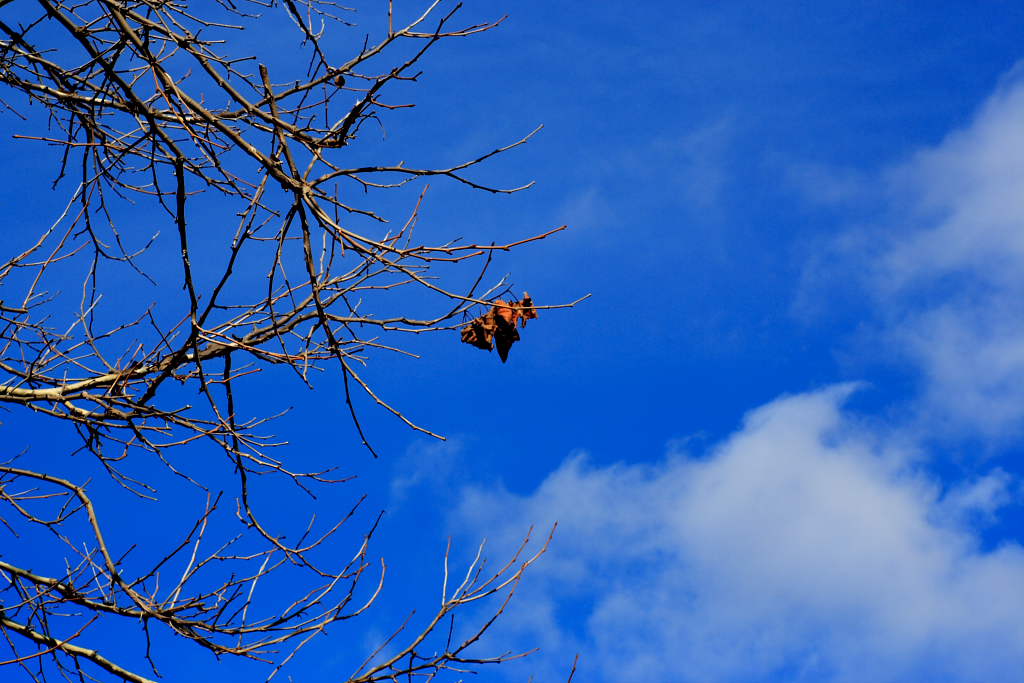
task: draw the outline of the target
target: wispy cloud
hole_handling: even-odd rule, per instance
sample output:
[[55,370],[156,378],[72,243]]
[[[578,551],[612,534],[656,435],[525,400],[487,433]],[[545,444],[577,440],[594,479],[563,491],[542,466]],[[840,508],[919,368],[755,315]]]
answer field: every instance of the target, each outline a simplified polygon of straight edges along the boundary
[[391,510],[397,509],[412,492],[422,487],[426,487],[432,490],[443,490],[453,485],[461,468],[461,457],[463,450],[463,440],[457,436],[444,441],[433,441],[419,440],[411,444],[402,456],[397,459],[394,465],[394,474],[391,480],[389,506]]
[[[673,452],[657,465],[591,466],[582,454],[569,458],[528,496],[478,488],[467,491],[454,521],[471,535],[488,532],[497,543],[514,543],[529,524],[560,523],[553,551],[531,578],[508,627],[526,641],[540,640],[553,653],[576,647],[584,651],[584,680],[631,681],[673,680],[714,681],[802,680],[830,681],[1015,680],[1024,664],[1024,593],[1024,549],[1011,543],[988,553],[954,510],[992,510],[1005,501],[1005,474],[943,497],[940,485],[909,468],[914,455],[890,437],[880,435],[843,412],[841,402],[854,388],[848,385],[780,399],[749,413],[737,433],[699,457]],[[549,662],[555,672],[565,662]]]
[[[875,176],[874,181],[858,174],[855,194],[864,206],[885,206],[873,217],[858,217],[858,224],[833,244],[839,258],[818,256],[811,281],[815,294],[802,293],[800,302],[812,308],[825,279],[832,279],[831,290],[865,291],[872,302],[879,344],[890,361],[919,368],[922,381],[921,405],[933,428],[961,433],[965,430],[991,438],[1018,435],[1024,425],[1024,125],[1024,67],[1010,73],[965,127]],[[831,201],[848,190],[845,182],[837,189],[830,179],[846,175],[825,172],[818,201]],[[814,183],[804,176],[804,191],[814,193]]]
[[736,134],[736,124],[732,117],[726,116],[687,133],[674,141],[656,140],[657,151],[668,156],[665,164],[658,164],[659,168],[672,168],[674,185],[681,190],[683,199],[697,209],[706,210],[715,207],[721,202],[726,188],[730,181],[730,158],[734,151],[734,138]]
[[[702,215],[723,209],[730,184],[734,182],[733,174],[736,154],[737,123],[733,116],[725,114],[700,125],[684,129],[663,131],[640,143],[619,141],[610,143],[585,174],[591,178],[590,182],[568,198],[560,208],[561,221],[573,224],[600,227],[620,225],[632,212],[621,214],[621,206],[667,202]],[[625,193],[623,183],[628,183],[629,190]]]
[[814,205],[831,206],[846,205],[863,200],[870,195],[872,188],[871,180],[862,173],[853,169],[836,167],[826,164],[810,162],[775,162],[774,166],[778,167],[782,180],[788,188],[796,192],[805,201]]

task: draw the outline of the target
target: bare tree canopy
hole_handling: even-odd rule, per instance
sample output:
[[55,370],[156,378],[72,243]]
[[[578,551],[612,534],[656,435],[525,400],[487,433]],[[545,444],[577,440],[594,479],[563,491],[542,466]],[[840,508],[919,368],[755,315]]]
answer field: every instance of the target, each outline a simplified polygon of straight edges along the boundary
[[[488,309],[508,312],[499,322],[530,319],[542,308],[486,273],[496,253],[545,238],[563,227],[542,228],[499,244],[466,242],[433,227],[423,242],[415,231],[427,181],[434,177],[489,193],[514,193],[530,185],[495,186],[474,178],[477,165],[526,143],[535,132],[485,150],[460,163],[438,167],[379,157],[370,133],[401,108],[426,55],[436,44],[493,30],[501,21],[460,23],[460,5],[383,6],[365,16],[330,0],[39,0],[35,3],[0,0],[0,104],[8,131],[53,160],[54,216],[6,236],[0,268],[0,399],[10,420],[30,412],[72,425],[80,437],[80,449],[141,506],[172,505],[183,524],[183,535],[140,550],[113,544],[104,529],[111,516],[151,513],[102,506],[89,482],[65,474],[65,454],[40,448],[5,456],[0,469],[0,634],[0,672],[18,670],[29,680],[94,679],[151,680],[160,676],[160,640],[170,633],[214,654],[263,661],[271,678],[326,627],[368,611],[382,587],[384,569],[369,549],[375,525],[348,532],[355,510],[320,523],[313,493],[347,479],[334,461],[298,470],[280,448],[288,436],[272,434],[271,416],[238,409],[254,373],[287,371],[299,389],[323,370],[339,373],[345,393],[338,410],[348,414],[365,449],[375,449],[360,420],[359,401],[375,403],[411,428],[437,437],[376,391],[363,373],[368,358],[404,352],[412,334],[441,331],[452,336]],[[413,628],[400,623],[355,672],[336,671],[341,680],[448,680],[477,665],[505,661],[515,653],[481,654],[478,641],[503,609],[524,571],[540,553],[521,551],[492,569],[479,554],[469,567],[438,567],[443,584],[436,614]],[[279,486],[308,499],[309,525],[281,530],[268,521],[253,489]],[[251,39],[267,21],[292,36],[293,55]],[[130,631],[140,644],[126,661],[107,654],[110,635]],[[488,598],[491,606],[466,628],[454,625],[454,614]],[[198,463],[185,455],[204,444],[215,446],[220,461]],[[409,187],[402,216],[380,193]],[[260,601],[262,584],[272,584],[279,599]],[[349,561],[334,565],[342,542],[350,544]]]

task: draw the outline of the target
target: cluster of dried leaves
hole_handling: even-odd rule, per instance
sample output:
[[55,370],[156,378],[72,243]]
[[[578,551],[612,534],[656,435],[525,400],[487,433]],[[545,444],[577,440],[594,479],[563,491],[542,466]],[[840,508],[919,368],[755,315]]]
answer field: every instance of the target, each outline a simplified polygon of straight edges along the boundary
[[493,306],[484,314],[470,321],[461,331],[462,342],[490,351],[496,346],[502,362],[506,361],[512,344],[521,339],[516,324],[524,328],[527,321],[539,317],[529,294],[524,292],[522,300],[515,302],[495,301]]

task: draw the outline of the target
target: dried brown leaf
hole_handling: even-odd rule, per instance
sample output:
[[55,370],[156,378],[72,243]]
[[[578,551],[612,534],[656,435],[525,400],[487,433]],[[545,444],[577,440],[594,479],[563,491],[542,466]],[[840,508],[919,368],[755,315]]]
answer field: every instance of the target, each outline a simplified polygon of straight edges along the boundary
[[523,298],[518,302],[495,301],[493,306],[484,314],[470,321],[461,331],[462,342],[489,351],[496,347],[502,362],[506,361],[512,344],[521,339],[516,324],[524,328],[527,320],[539,317],[529,294],[524,292]]

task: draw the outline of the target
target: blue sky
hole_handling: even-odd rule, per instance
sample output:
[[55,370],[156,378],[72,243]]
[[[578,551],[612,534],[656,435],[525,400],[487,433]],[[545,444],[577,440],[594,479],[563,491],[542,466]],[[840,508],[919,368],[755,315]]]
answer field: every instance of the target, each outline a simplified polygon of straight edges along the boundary
[[[511,15],[499,30],[441,46],[426,62],[413,111],[392,113],[379,154],[442,164],[477,154],[545,125],[536,139],[479,170],[481,178],[537,187],[505,198],[433,182],[418,229],[430,235],[508,240],[568,223],[570,230],[502,257],[497,267],[545,305],[593,295],[574,310],[545,312],[526,329],[505,365],[447,335],[413,340],[423,358],[373,357],[366,376],[410,417],[450,437],[444,444],[418,437],[385,413],[364,406],[366,428],[383,456],[374,462],[359,448],[339,398],[339,377],[322,376],[315,392],[269,379],[248,399],[259,408],[293,407],[275,428],[289,442],[284,457],[328,460],[359,476],[351,491],[368,492],[367,513],[387,509],[374,551],[388,558],[390,576],[378,610],[347,630],[329,634],[290,672],[296,681],[335,680],[356,652],[398,625],[411,605],[429,605],[449,535],[462,559],[485,537],[496,560],[530,529],[559,524],[552,549],[530,573],[491,642],[493,648],[541,646],[532,658],[485,673],[488,680],[563,680],[577,651],[581,681],[1011,681],[1024,666],[1024,465],[1024,51],[1024,9],[1010,3],[652,2],[642,3],[468,3],[467,16]],[[52,215],[52,195],[11,180],[36,161],[24,146],[6,144],[0,201],[11,208],[9,226]],[[229,681],[250,675],[185,650],[164,664],[169,673],[208,670]],[[2,419],[11,443],[39,445],[37,423],[12,413]],[[142,520],[117,520],[126,541],[141,533]],[[397,215],[411,197],[383,199]],[[58,452],[65,438],[55,431],[46,447]],[[323,505],[351,501],[347,490]]]

